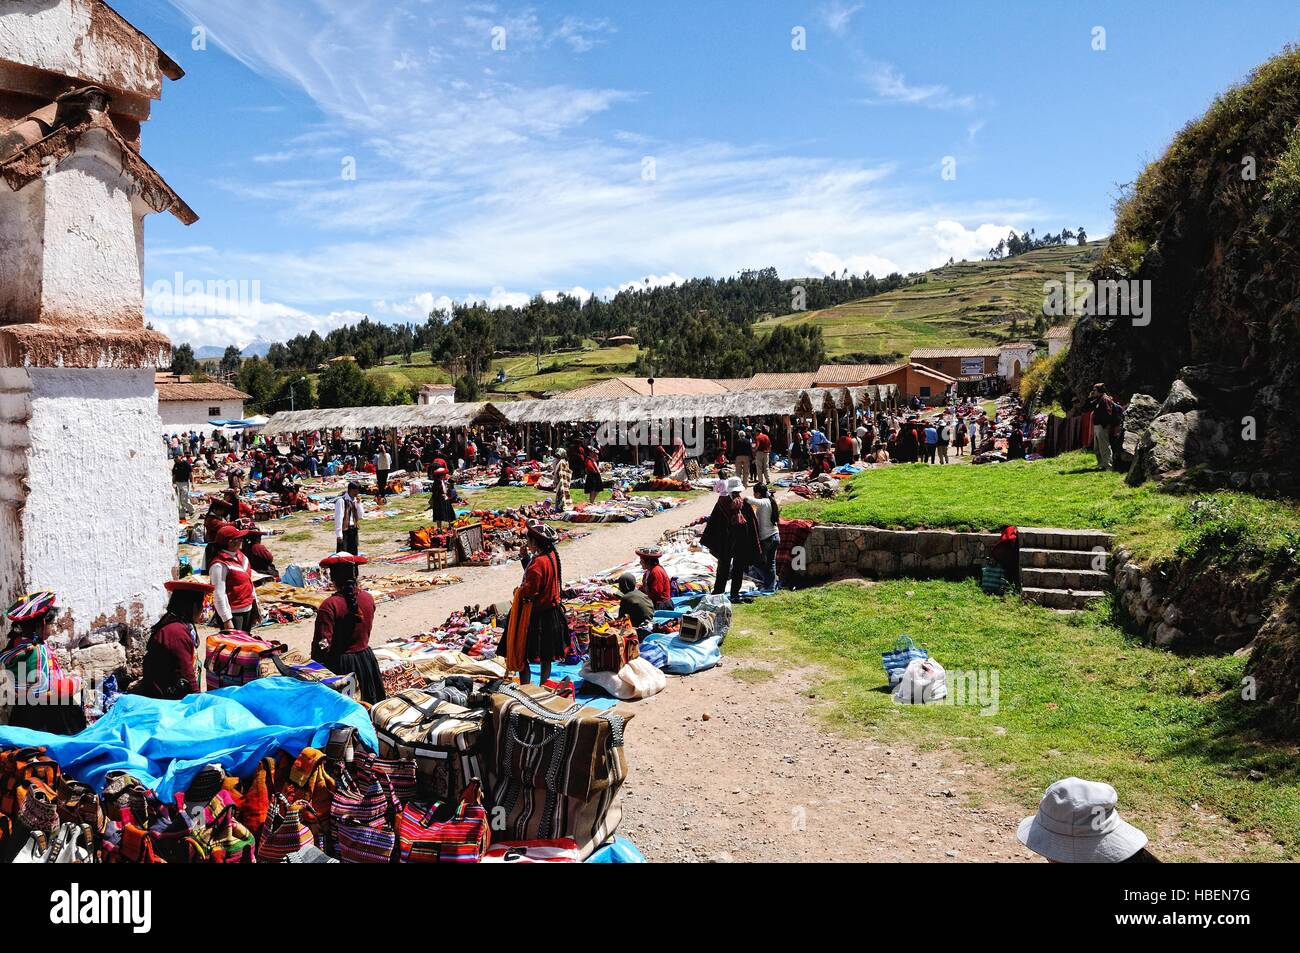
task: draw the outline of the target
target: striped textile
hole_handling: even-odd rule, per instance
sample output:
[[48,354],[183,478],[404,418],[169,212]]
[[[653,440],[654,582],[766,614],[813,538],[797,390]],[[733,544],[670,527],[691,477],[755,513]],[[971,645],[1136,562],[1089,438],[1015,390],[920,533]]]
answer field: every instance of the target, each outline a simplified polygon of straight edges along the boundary
[[448,821],[440,822],[434,819],[439,806],[406,805],[397,820],[400,859],[402,863],[477,863],[489,847],[490,837],[487,814],[483,806],[479,780],[475,777],[465,790],[455,815]]

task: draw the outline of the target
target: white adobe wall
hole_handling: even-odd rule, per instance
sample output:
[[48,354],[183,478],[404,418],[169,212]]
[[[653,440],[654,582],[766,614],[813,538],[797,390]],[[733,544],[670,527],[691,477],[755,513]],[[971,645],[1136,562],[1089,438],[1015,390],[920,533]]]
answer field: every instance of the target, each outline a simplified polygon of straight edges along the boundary
[[0,368],[0,604],[7,604],[23,592],[48,588],[57,592],[62,610],[55,647],[69,649],[73,666],[87,672],[120,669],[131,654],[136,662],[144,634],[165,608],[164,581],[170,578],[176,559],[175,509],[160,431],[153,369]]
[[[200,428],[205,431],[212,429],[207,426],[210,418],[244,420],[244,406],[241,400],[227,400],[215,404],[209,401],[159,401],[159,408],[162,430],[168,434],[185,430]],[[208,414],[209,407],[220,406],[220,414]]]
[[1036,349],[1032,346],[1019,348],[1009,348],[1001,349],[999,353],[999,359],[998,374],[1006,379],[1013,376],[1014,361],[1020,360],[1022,374],[1032,361]]
[[87,316],[93,315],[96,327],[139,328],[143,321],[143,296],[142,257],[144,205],[132,196],[133,181],[120,173],[120,148],[103,130],[93,129],[82,136],[76,152],[59,163],[56,172],[43,180],[45,196],[44,234],[60,240],[44,242],[40,316],[27,319],[83,327]]
[[44,259],[42,241],[44,222],[45,180],[38,180],[15,192],[6,185],[0,188],[0,239],[0,272],[4,277],[0,284],[0,324],[22,323],[35,320],[40,311],[41,277]]

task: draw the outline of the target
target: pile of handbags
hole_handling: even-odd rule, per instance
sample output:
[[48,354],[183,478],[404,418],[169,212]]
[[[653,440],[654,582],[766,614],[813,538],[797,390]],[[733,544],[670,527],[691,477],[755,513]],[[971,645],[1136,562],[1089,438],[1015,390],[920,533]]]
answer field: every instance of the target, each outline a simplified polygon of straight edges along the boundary
[[320,683],[354,700],[359,700],[360,693],[356,675],[338,675],[299,651],[290,651],[284,643],[260,639],[246,632],[223,632],[208,635],[204,666],[208,690],[247,684],[260,677],[279,676]]
[[263,758],[248,778],[229,777],[217,764],[202,768],[183,794],[168,804],[130,774],[110,771],[101,794],[67,777],[41,747],[0,751],[0,862],[57,863],[374,863],[579,862],[612,840],[621,819],[621,793],[627,770],[622,738],[630,716],[616,709],[597,712],[545,688],[494,682],[482,687],[462,676],[386,698],[370,710],[380,749],[374,753],[358,746],[353,728],[335,729],[325,748]]

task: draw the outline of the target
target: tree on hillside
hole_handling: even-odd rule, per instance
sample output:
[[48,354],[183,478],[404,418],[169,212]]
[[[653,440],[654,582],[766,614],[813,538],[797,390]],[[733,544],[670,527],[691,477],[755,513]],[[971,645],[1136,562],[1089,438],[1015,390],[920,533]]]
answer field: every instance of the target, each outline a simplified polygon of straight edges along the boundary
[[282,343],[277,342],[271,345],[266,356],[268,362],[277,369],[284,369],[290,365],[290,356],[288,348]]
[[192,374],[197,364],[191,344],[185,343],[173,349],[171,369],[174,374],[187,375]]
[[376,361],[376,356],[373,348],[369,341],[366,341],[356,348],[354,355],[357,364],[363,369],[368,369],[375,365]]
[[1082,245],[1087,243],[1087,236],[1084,227],[1080,226],[1077,232],[1077,244]]
[[319,407],[324,408],[334,408],[364,406],[374,406],[382,403],[381,396],[373,382],[354,361],[339,361],[331,364],[320,376],[317,388]]
[[241,349],[234,345],[229,345],[225,350],[219,364],[219,372],[224,377],[232,377],[239,371],[242,360]]

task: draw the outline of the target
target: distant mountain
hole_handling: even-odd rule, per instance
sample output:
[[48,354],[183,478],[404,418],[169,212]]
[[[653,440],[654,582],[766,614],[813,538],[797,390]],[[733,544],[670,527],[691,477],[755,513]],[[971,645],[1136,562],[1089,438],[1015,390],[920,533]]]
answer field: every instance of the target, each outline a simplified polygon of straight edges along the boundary
[[[262,339],[257,339],[244,348],[241,352],[241,356],[245,358],[256,356],[265,357],[273,343]],[[203,346],[195,349],[195,358],[199,360],[220,359],[224,354],[225,348],[221,346]]]

